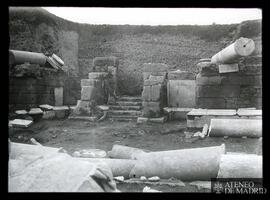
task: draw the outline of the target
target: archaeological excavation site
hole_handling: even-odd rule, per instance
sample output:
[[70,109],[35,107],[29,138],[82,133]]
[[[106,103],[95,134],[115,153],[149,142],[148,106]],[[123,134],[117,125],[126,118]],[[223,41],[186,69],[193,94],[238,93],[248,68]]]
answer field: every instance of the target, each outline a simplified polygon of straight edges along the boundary
[[[249,20],[231,24],[150,26],[146,25],[97,25],[73,22],[59,17],[42,8],[31,8],[9,7],[9,129],[8,192],[168,192],[191,193],[224,193],[233,191],[222,188],[222,179],[250,179],[260,186],[263,177],[262,152],[262,20]],[[263,193],[259,188],[256,193]]]

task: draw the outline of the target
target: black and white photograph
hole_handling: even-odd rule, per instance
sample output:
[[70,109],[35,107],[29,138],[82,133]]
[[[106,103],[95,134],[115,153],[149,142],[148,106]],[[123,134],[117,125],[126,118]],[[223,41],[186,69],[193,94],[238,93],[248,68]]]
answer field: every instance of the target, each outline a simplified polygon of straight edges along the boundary
[[159,7],[36,7],[10,6],[8,10],[8,26],[9,30],[8,47],[8,79],[9,83],[8,118],[8,193],[24,192],[69,193],[187,193],[234,194],[264,194],[268,192],[263,183],[262,118],[262,8],[235,8],[177,7],[171,8]]

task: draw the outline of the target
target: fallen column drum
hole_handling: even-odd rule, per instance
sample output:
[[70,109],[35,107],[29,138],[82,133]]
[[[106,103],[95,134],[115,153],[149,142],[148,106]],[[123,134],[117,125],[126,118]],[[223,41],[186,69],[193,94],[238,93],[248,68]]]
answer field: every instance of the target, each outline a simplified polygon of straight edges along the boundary
[[125,159],[134,159],[134,156],[137,154],[141,153],[145,153],[145,151],[141,149],[137,148],[131,147],[120,145],[115,144],[115,146],[114,144],[112,150],[108,152],[108,156],[112,158]]
[[46,56],[44,54],[40,53],[30,52],[26,51],[10,50],[9,51],[9,64],[22,64],[26,63],[35,64],[44,65],[46,62]]
[[227,64],[231,64],[237,62],[237,58],[238,59],[244,56],[248,56],[252,54],[254,52],[255,48],[255,44],[253,40],[251,39],[241,37],[233,43],[222,50],[213,56],[212,55],[211,61],[212,63]]
[[260,119],[211,119],[209,131],[209,136],[216,137],[221,136],[240,137],[244,136],[251,137],[261,137],[262,135],[262,120]]
[[106,163],[110,168],[114,177],[118,176],[122,176],[126,178],[128,178],[130,173],[132,169],[138,161],[134,160],[126,159],[118,159],[100,158],[76,158],[78,159],[86,161],[93,163]]
[[233,155],[227,154],[221,156],[220,167],[219,166],[218,178],[262,178],[262,156],[257,155],[253,154],[238,154]]
[[154,152],[141,154],[136,156],[138,162],[132,170],[131,169],[130,177],[137,177],[144,176],[148,177],[157,176],[161,178],[167,179],[173,177],[184,181],[193,180],[209,180],[212,178],[216,178],[218,173],[220,160],[221,155],[225,153],[225,144],[221,144],[223,145],[218,146],[199,148],[166,151]]

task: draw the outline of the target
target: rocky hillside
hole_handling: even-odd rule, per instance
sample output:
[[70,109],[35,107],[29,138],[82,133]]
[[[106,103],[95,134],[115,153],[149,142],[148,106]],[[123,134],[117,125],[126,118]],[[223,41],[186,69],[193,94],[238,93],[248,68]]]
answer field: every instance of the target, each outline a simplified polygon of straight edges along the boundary
[[142,85],[142,77],[141,68],[143,63],[150,62],[161,62],[167,64],[171,70],[178,69],[190,71],[196,73],[197,70],[195,66],[199,59],[210,57],[234,40],[242,36],[250,37],[256,39],[257,43],[261,44],[261,21],[254,21],[228,25],[190,26],[185,25],[179,26],[142,26],[120,25],[96,25],[80,24],[67,21],[47,12],[46,10],[39,8],[26,8],[22,9],[14,8],[10,8],[9,14],[10,42],[10,49],[24,50],[47,53],[55,53],[61,57],[69,67],[69,74],[70,80],[67,84],[68,89],[73,90],[75,95],[80,92],[80,79],[86,78],[88,73],[92,70],[92,61],[94,57],[101,56],[115,56],[119,57],[119,91],[124,94],[134,95],[141,93]]

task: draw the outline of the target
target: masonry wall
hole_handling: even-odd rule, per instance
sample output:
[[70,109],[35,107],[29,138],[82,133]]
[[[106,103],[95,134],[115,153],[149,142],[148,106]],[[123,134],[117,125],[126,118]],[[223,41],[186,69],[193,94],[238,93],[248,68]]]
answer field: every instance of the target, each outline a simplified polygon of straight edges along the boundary
[[[200,58],[205,58],[210,57],[228,44],[237,33],[240,37],[247,32],[252,35],[258,35],[258,29],[260,32],[260,21],[253,22],[251,30],[242,32],[243,28],[238,30],[238,24],[226,25],[194,26],[131,26],[127,25],[121,26],[78,24],[65,20],[53,15],[42,9],[18,9],[10,8],[9,13],[10,45],[10,49],[40,52],[49,54],[54,53],[61,57],[69,68],[67,75],[67,79],[63,79],[64,83],[64,100],[67,104],[74,105],[80,97],[80,80],[87,78],[89,72],[93,72],[93,60],[95,57],[108,56],[115,56],[119,58],[118,77],[118,90],[120,94],[135,95],[140,95],[143,88],[143,80],[142,67],[143,63],[166,63],[171,71],[179,69],[193,73],[195,75],[199,72],[196,64]],[[251,35],[245,35],[247,38]]]

